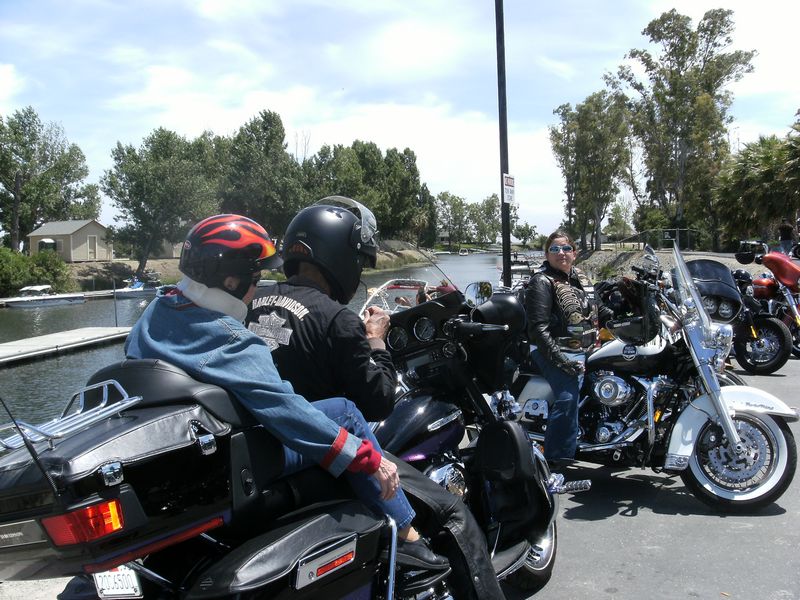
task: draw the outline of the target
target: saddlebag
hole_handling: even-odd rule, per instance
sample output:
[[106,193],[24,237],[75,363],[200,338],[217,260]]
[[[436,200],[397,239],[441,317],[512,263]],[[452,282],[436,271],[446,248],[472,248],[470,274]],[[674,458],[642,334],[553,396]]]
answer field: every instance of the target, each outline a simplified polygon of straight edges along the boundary
[[[186,596],[187,600],[226,597],[255,590],[264,598],[277,597],[280,590],[295,589],[292,598],[318,598],[323,585],[326,597],[339,597],[337,586],[344,592],[368,586],[374,577],[375,568],[364,568],[371,563],[377,563],[379,544],[384,522],[357,501],[345,501],[316,507],[313,511],[295,513],[278,520],[272,530],[248,541],[228,554],[197,578],[197,582]],[[371,597],[368,590],[364,597]]]

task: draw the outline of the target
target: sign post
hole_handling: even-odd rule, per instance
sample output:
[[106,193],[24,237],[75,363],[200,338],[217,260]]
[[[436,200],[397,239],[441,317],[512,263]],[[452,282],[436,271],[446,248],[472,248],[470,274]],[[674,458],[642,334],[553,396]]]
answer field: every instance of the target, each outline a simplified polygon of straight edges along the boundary
[[503,202],[511,205],[515,205],[514,194],[515,190],[514,181],[514,177],[508,174],[504,173],[503,176]]

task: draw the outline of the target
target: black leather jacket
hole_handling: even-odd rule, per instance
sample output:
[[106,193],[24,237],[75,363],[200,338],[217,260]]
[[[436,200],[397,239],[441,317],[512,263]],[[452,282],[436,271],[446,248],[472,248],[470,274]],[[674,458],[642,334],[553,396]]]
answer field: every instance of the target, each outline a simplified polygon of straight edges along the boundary
[[[545,358],[558,367],[564,366],[570,362],[562,351],[580,351],[592,346],[596,329],[595,319],[604,322],[612,317],[611,311],[605,307],[598,305],[592,284],[580,270],[573,267],[569,275],[553,267],[545,260],[542,270],[531,277],[525,297],[525,303],[528,319],[528,338],[531,343],[536,345]],[[557,296],[555,288],[561,285],[569,286],[571,294]]]
[[363,321],[351,310],[327,296],[313,281],[296,275],[285,282],[260,289],[250,308],[247,318],[248,328],[264,339],[271,348],[273,359],[280,375],[291,383],[295,391],[310,401],[337,396],[343,396],[353,401],[368,421],[379,421],[387,417],[393,409],[397,383],[396,371],[388,350],[370,347]]

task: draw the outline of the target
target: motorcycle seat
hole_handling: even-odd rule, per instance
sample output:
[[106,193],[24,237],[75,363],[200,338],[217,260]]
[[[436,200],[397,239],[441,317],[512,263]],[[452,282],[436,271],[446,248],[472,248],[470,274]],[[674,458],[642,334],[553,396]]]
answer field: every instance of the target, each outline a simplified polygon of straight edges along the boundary
[[[129,395],[140,395],[143,399],[139,407],[149,407],[180,404],[198,404],[215,417],[237,428],[257,425],[256,420],[238,400],[221,387],[211,384],[198,381],[181,369],[165,361],[156,359],[127,359],[101,368],[91,376],[86,385],[92,385],[103,381],[116,380]],[[99,402],[100,398],[99,392],[94,398],[87,394],[87,401]]]

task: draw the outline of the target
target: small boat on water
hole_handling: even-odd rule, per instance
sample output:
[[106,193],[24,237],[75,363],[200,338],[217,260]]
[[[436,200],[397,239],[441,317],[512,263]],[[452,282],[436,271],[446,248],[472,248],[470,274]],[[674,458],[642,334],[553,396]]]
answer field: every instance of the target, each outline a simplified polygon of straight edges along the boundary
[[459,248],[458,255],[461,256],[468,256],[469,254],[469,252],[467,248],[461,248],[460,250]]
[[24,287],[19,290],[19,296],[8,298],[4,300],[5,305],[10,308],[34,308],[41,307],[84,303],[86,300],[84,293],[74,293],[54,294],[51,285],[35,285]]
[[146,280],[141,280],[134,276],[129,280],[124,280],[129,284],[123,288],[119,288],[115,290],[115,296],[119,298],[132,297],[144,297],[155,296],[158,292],[162,285],[160,280],[156,278],[149,278]]

